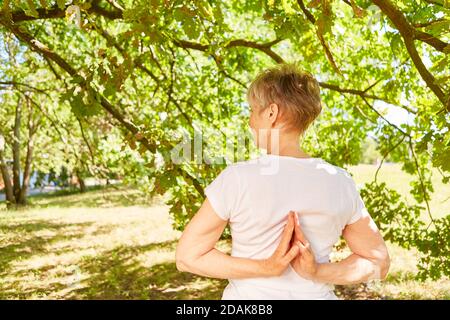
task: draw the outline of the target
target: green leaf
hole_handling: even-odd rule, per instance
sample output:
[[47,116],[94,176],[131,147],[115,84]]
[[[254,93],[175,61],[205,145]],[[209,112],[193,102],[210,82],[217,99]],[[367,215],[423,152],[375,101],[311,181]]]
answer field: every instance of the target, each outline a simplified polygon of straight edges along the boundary
[[77,116],[82,117],[84,116],[85,106],[83,100],[83,98],[81,94],[79,94],[72,96],[70,99],[70,103],[72,108],[72,112]]
[[37,11],[34,3],[33,0],[27,0],[27,8],[24,9],[25,14],[37,18],[39,17],[39,15],[38,11]]
[[116,92],[116,88],[115,88],[114,84],[109,81],[108,81],[105,86],[105,88],[103,92],[103,95],[108,98],[109,97],[113,96]]
[[70,83],[79,84],[83,82],[84,82],[84,78],[83,77],[79,75],[75,75],[75,76],[71,78]]
[[294,14],[295,12],[295,11],[292,6],[290,1],[286,0],[282,0],[282,6],[286,13],[289,14]]
[[60,9],[65,9],[65,6],[66,0],[57,0],[57,4]]
[[40,3],[43,8],[47,8],[48,6],[47,0],[39,0]]

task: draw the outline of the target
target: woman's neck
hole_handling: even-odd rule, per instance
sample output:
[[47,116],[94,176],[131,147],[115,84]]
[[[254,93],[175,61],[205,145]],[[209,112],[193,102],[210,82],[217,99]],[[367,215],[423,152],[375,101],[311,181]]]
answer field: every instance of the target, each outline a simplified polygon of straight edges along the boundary
[[288,150],[276,152],[269,152],[268,150],[267,154],[282,156],[285,156],[299,158],[311,158],[311,156],[307,154],[302,150],[300,149],[296,150]]
[[300,147],[299,140],[298,136],[295,138],[290,137],[290,139],[286,139],[289,137],[281,137],[281,135],[276,143],[269,143],[267,150],[267,154],[300,158],[311,158],[311,156],[304,152]]

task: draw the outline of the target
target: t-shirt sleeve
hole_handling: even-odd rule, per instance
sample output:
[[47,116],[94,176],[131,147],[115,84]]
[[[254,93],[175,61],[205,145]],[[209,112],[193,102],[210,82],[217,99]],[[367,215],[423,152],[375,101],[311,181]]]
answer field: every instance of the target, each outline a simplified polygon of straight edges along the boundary
[[230,220],[232,212],[236,209],[237,205],[239,190],[239,185],[238,176],[233,167],[229,166],[222,171],[205,189],[205,193],[212,207],[219,217],[224,220]]
[[363,217],[368,216],[369,214],[362,198],[353,180],[352,182],[352,192],[353,210],[346,224],[352,224],[356,222]]

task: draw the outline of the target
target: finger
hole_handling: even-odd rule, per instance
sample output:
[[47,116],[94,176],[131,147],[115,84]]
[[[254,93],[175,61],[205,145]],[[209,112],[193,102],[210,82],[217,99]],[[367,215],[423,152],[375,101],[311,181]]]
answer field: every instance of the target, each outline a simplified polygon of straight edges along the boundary
[[284,258],[286,263],[286,264],[290,262],[295,258],[297,257],[300,252],[300,247],[297,245],[293,245],[287,253]]
[[296,238],[302,242],[304,244],[308,243],[308,242],[302,230],[299,222],[298,213],[294,213],[295,227],[295,232]]
[[295,234],[295,230],[292,235],[289,247],[291,247],[295,245],[296,245],[296,244],[299,240],[297,238]]
[[306,250],[305,245],[304,247],[303,243],[299,242],[297,242],[297,246],[298,246],[301,253],[304,253]]
[[297,241],[299,241],[296,236],[295,231],[295,222],[294,213],[293,216],[293,220],[292,218],[293,224],[293,230],[290,241],[290,246],[288,247],[292,247]]
[[278,247],[278,248],[283,254],[284,255],[288,250],[290,243],[294,230],[294,220],[293,213],[289,212],[287,223],[285,227],[283,232],[281,241]]
[[305,245],[301,243],[298,244],[300,250],[300,254],[303,258],[307,258],[309,259],[314,258],[314,255],[309,244],[309,243]]

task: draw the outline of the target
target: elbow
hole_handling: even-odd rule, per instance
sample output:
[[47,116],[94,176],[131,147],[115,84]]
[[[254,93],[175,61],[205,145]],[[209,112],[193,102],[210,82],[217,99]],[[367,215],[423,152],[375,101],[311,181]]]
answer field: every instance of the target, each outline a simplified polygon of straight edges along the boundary
[[376,257],[366,258],[370,265],[365,265],[368,267],[366,275],[367,275],[364,281],[365,282],[373,280],[385,280],[389,272],[391,262],[389,254],[388,254],[387,250],[383,252],[378,251]]
[[176,265],[177,270],[181,272],[185,272],[189,271],[188,264],[186,261],[187,260],[185,256],[183,255],[177,250],[175,259]]
[[187,264],[182,260],[177,258],[176,261],[176,267],[178,271],[183,272],[187,272],[188,270]]
[[390,257],[388,256],[383,262],[381,267],[381,271],[380,278],[381,280],[385,280],[389,272],[390,266]]
[[177,270],[181,272],[191,272],[192,260],[191,258],[184,253],[183,252],[182,250],[178,250],[178,247],[176,251],[175,261]]
[[185,272],[188,271],[186,260],[186,252],[182,249],[183,246],[181,238],[180,240],[177,244],[175,255],[175,262],[177,270],[181,272]]
[[391,262],[389,254],[386,251],[386,254],[380,259],[379,259],[377,264],[379,268],[379,277],[377,277],[381,280],[385,280],[389,272]]

